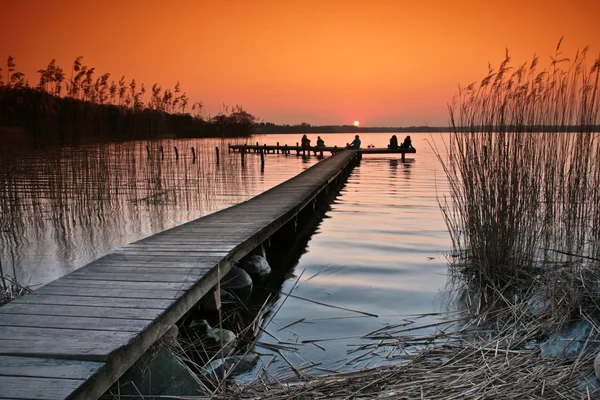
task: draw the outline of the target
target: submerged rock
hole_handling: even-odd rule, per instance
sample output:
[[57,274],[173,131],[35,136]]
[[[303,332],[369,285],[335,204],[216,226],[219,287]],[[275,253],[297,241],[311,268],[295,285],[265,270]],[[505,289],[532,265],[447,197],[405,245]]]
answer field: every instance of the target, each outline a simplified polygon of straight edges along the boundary
[[[582,350],[592,330],[592,326],[586,321],[579,320],[569,324],[566,328],[559,332],[552,333],[547,340],[540,345],[540,353],[542,357],[567,358],[576,358]],[[588,342],[586,349],[590,351],[598,346],[594,344],[592,347],[592,342]]]
[[145,399],[157,399],[161,396],[202,396],[207,394],[201,381],[187,366],[171,353],[168,349],[161,347],[157,352],[152,354],[149,352],[142,356],[119,380],[119,391],[120,395],[132,398],[138,398],[143,395]]
[[225,368],[225,372],[231,374],[228,376],[240,375],[251,371],[256,365],[259,358],[258,354],[251,352],[245,355],[235,355],[227,357],[224,359],[215,359],[205,367],[205,371],[204,376],[208,378],[221,378],[223,375],[223,365]]
[[197,304],[197,308],[200,312],[205,311],[213,312],[218,311],[221,305],[230,303],[229,304],[238,302],[239,300],[236,296],[222,289],[220,291],[220,305],[216,295],[216,289],[206,294]]
[[248,273],[254,280],[259,281],[263,279],[271,273],[271,269],[265,257],[258,255],[251,255],[241,260],[240,267]]
[[232,331],[226,329],[212,328],[206,320],[194,320],[189,324],[189,328],[200,333],[206,349],[212,352],[220,351],[222,345],[224,353],[227,354],[234,349],[237,337]]
[[221,280],[221,288],[227,292],[240,299],[246,299],[250,295],[252,291],[253,283],[251,278],[247,272],[240,268],[233,267],[229,273]]

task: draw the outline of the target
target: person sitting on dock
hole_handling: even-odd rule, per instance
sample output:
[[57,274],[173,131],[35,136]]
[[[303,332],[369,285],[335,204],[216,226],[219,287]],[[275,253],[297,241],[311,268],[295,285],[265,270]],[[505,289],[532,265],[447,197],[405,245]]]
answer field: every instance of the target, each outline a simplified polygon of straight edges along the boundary
[[398,149],[398,141],[396,135],[393,135],[390,139],[390,144],[388,145],[388,149]]
[[308,139],[306,134],[302,136],[301,143],[301,147],[304,149],[310,149],[310,139]]
[[411,137],[409,136],[407,136],[404,140],[404,141],[400,147],[402,149],[414,149],[414,147],[412,145]]
[[354,140],[350,143],[347,143],[346,148],[351,149],[360,149],[361,142],[359,136],[360,135],[356,135]]
[[317,149],[321,149],[325,147],[325,144],[323,139],[319,136],[317,138],[316,147]]

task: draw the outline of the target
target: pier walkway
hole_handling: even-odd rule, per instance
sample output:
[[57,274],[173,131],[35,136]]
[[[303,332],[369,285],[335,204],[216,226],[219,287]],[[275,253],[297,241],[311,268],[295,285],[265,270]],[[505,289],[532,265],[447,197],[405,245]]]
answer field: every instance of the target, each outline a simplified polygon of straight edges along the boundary
[[[324,152],[328,152],[332,154],[345,150],[345,147],[330,146],[320,147],[313,146],[306,148],[297,145],[295,146],[281,145],[278,143],[275,145],[259,145],[257,141],[256,145],[249,145],[245,144],[239,145],[229,145],[228,147],[229,151],[237,151],[243,154],[251,152],[265,154],[273,153],[290,154],[293,150],[298,155],[307,153],[311,153],[323,155]],[[410,153],[416,153],[416,149],[412,148],[407,149],[399,148],[395,149],[381,148],[362,148],[354,151],[356,151],[362,154],[401,154],[402,161],[405,161],[405,154]]]
[[233,265],[290,221],[334,181],[351,168],[357,156],[356,152],[344,151],[327,158],[293,178],[243,203],[162,232],[123,247],[114,253],[107,255],[0,308],[0,399],[95,399],[102,395],[135,361],[206,294]]

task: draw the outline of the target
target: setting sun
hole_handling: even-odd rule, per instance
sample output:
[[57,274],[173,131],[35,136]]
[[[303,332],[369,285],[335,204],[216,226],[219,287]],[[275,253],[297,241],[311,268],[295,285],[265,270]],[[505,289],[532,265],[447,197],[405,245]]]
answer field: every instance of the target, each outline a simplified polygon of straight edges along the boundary
[[354,121],[354,126],[358,127],[360,123],[358,122],[360,121]]

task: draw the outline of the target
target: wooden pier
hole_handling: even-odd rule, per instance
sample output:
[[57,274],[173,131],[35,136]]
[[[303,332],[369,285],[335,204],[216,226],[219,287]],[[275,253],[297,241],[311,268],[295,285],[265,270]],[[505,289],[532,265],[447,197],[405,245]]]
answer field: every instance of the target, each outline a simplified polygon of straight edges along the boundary
[[[257,141],[256,145],[249,145],[245,144],[239,145],[228,145],[229,151],[237,151],[243,154],[248,153],[254,153],[267,154],[272,153],[291,154],[291,152],[296,152],[296,155],[306,154],[310,155],[311,151],[315,155],[319,154],[322,156],[324,152],[328,152],[332,154],[349,149],[342,147],[332,146],[334,147],[318,147],[314,146],[306,147],[298,146],[297,142],[295,146],[281,145],[278,143],[275,145],[260,145]],[[363,154],[401,154],[402,161],[405,161],[405,154],[410,153],[416,153],[416,148],[399,148],[395,149],[381,148],[361,148],[353,151]]]
[[188,311],[230,270],[231,266],[293,220],[302,209],[313,204],[332,182],[343,177],[353,166],[358,153],[346,150],[324,160],[293,178],[245,202],[157,234],[124,247],[0,308],[0,399],[95,399],[104,394],[139,357]]

